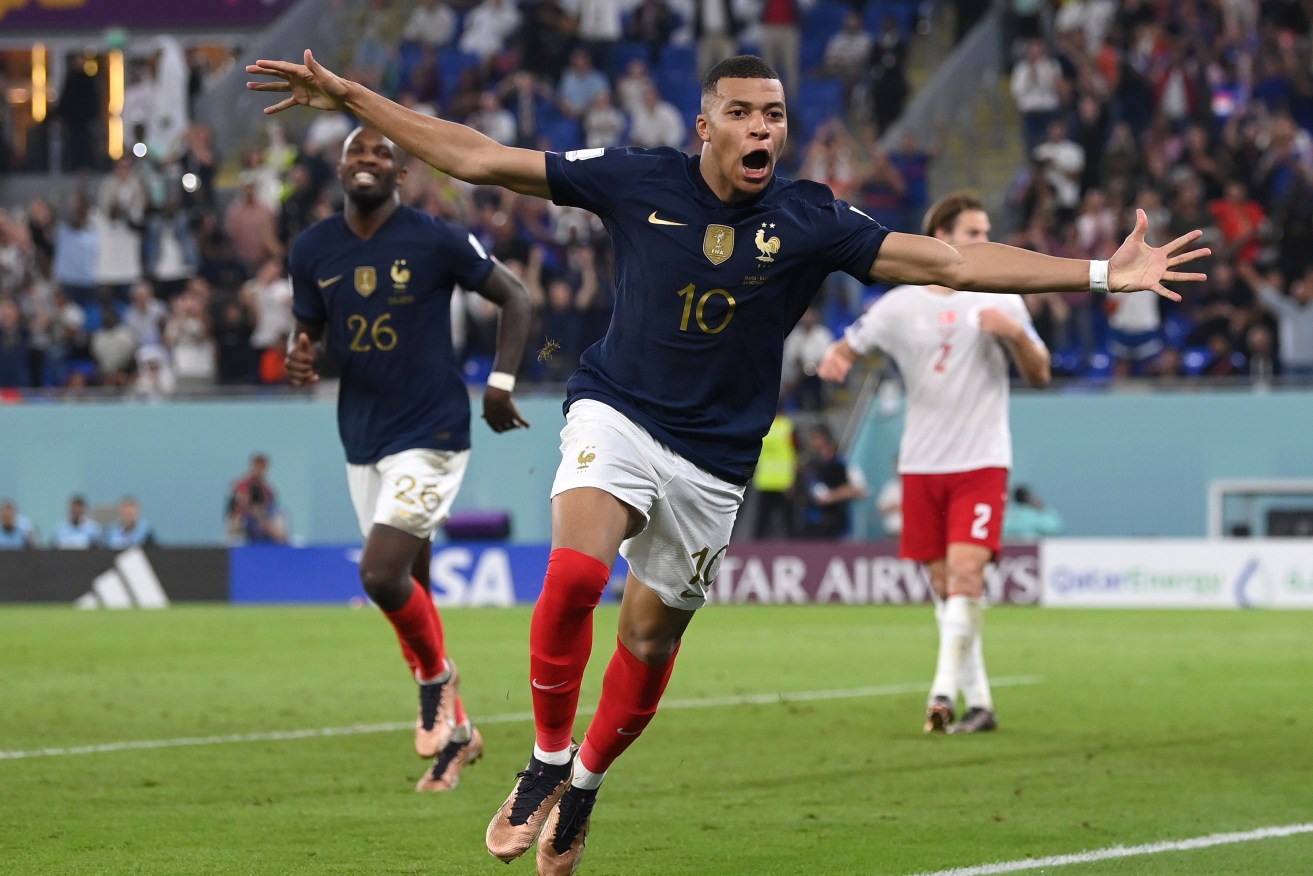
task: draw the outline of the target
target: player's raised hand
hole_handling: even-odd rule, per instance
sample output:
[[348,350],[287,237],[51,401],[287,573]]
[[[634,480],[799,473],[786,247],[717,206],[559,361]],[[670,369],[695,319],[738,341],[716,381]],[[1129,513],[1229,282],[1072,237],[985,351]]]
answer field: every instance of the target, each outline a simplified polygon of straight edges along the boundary
[[483,400],[483,418],[494,432],[500,433],[519,428],[529,428],[530,424],[520,415],[510,392],[490,386],[485,389]]
[[338,110],[343,108],[350,83],[317,62],[309,48],[304,51],[304,64],[273,60],[258,60],[245,68],[248,73],[275,77],[278,81],[248,81],[247,88],[254,91],[275,92],[290,92],[290,96],[263,110],[267,114],[273,114],[296,105],[300,105],[323,110]]
[[293,386],[304,386],[316,383],[319,379],[319,375],[315,367],[316,357],[316,351],[307,334],[302,332],[296,336],[295,340],[288,350],[285,360],[285,365],[289,381]]
[[1145,234],[1148,228],[1148,217],[1142,209],[1137,209],[1135,227],[1109,261],[1108,287],[1110,292],[1130,292],[1149,289],[1170,300],[1179,301],[1182,297],[1162,284],[1166,282],[1198,282],[1206,279],[1206,274],[1182,272],[1174,269],[1184,264],[1211,255],[1209,248],[1188,249],[1203,233],[1199,230],[1194,230],[1161,247],[1150,247],[1145,241]]

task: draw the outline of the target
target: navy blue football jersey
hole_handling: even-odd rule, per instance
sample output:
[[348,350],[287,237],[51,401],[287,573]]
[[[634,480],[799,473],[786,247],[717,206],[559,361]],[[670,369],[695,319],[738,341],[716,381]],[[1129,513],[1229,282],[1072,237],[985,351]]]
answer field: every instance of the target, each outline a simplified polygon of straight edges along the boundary
[[326,324],[328,351],[341,365],[338,411],[339,433],[350,464],[369,464],[401,450],[424,448],[461,451],[470,447],[470,408],[468,394],[452,350],[450,304],[454,284],[473,290],[482,289],[495,264],[468,233],[414,208],[399,206],[370,240],[362,240],[349,229],[342,214],[336,214],[306,229],[293,243],[289,264],[294,293],[293,309],[296,319],[310,325]]
[[776,409],[781,379],[783,343],[827,275],[839,269],[867,283],[870,268],[889,230],[835,196],[824,184],[775,177],[761,194],[745,202],[725,205],[710,189],[700,174],[699,159],[668,148],[649,150],[622,148],[547,155],[547,176],[554,202],[596,212],[610,232],[615,253],[617,301],[606,336],[583,353],[578,369],[567,383],[566,410],[577,398],[597,399],[617,409],[697,466],[735,484],[748,483]]

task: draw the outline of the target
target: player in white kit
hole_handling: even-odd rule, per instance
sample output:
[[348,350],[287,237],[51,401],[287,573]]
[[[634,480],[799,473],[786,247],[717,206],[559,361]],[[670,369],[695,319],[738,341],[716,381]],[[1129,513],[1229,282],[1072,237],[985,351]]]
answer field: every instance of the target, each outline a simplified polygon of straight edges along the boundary
[[[878,348],[895,360],[907,388],[907,409],[898,462],[904,493],[900,556],[926,564],[937,596],[936,609],[940,636],[938,661],[926,713],[925,731],[972,733],[996,729],[997,721],[982,654],[982,600],[985,567],[999,549],[1012,455],[1008,412],[1010,359],[1030,385],[1043,388],[1050,380],[1049,352],[1036,333],[1020,296],[957,291],[940,286],[901,285],[882,296],[828,350],[817,371],[826,380],[843,381],[856,360]],[[958,193],[947,196],[931,207],[923,231],[954,246],[988,241],[990,223],[982,204],[972,196]],[[954,723],[959,689],[967,708],[962,720]]]

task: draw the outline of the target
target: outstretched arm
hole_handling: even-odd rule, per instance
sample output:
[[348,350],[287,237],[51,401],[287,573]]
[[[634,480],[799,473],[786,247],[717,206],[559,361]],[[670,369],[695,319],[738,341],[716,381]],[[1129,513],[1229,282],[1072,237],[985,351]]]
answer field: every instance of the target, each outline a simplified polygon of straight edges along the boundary
[[415,113],[356,82],[340,77],[316,61],[308,48],[302,64],[272,60],[259,60],[245,68],[248,73],[275,77],[275,81],[247,82],[248,90],[289,94],[263,111],[269,115],[299,105],[325,110],[348,110],[366,126],[374,128],[432,167],[473,184],[501,186],[525,194],[549,199],[544,152],[506,147],[467,126]]
[[[954,289],[996,293],[1026,293],[1078,291],[1094,288],[1090,261],[1055,257],[997,243],[980,243],[954,247],[932,237],[894,233],[889,234],[871,267],[872,281],[941,285]],[[1137,210],[1136,226],[1107,264],[1107,292],[1128,292],[1150,289],[1170,300],[1180,300],[1180,295],[1164,286],[1163,282],[1190,282],[1206,280],[1205,274],[1181,272],[1173,269],[1211,254],[1209,248],[1188,249],[1203,233],[1194,230],[1161,247],[1151,247],[1143,240],[1149,224],[1144,210]]]

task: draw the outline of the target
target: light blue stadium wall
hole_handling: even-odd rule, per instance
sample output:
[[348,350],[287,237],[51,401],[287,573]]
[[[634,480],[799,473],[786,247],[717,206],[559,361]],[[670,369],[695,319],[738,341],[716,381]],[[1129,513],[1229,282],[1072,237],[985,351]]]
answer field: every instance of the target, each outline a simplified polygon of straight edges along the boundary
[[[173,544],[213,544],[222,542],[221,508],[229,486],[256,449],[272,456],[272,478],[298,537],[310,542],[349,543],[359,538],[346,490],[332,402],[275,399],[159,405],[119,404],[0,404],[0,496],[12,496],[46,536],[63,515],[68,495],[82,491],[93,504],[110,504],[127,491],[138,496],[163,541]],[[1146,535],[1197,536],[1205,533],[1205,487],[1211,478],[1313,478],[1313,391],[1268,393],[1090,394],[1052,392],[1020,395],[1012,402],[1016,457],[1014,481],[1029,483],[1062,512],[1072,536]],[[511,508],[516,541],[541,542],[549,539],[548,493],[558,457],[559,399],[552,397],[517,400],[533,429],[495,437],[476,419],[474,455],[457,510]],[[888,476],[902,421],[871,416],[857,438],[853,453],[875,488]],[[864,512],[860,531],[878,535],[876,524]]]
[[[92,505],[112,503],[128,491],[137,496],[163,542],[175,545],[220,544],[223,540],[222,513],[230,483],[246,469],[252,451],[263,451],[271,457],[270,475],[295,536],[308,542],[351,543],[360,537],[345,484],[344,457],[337,436],[334,404],[329,401],[271,399],[158,405],[114,403],[0,405],[0,496],[13,498],[46,538],[65,513],[68,495],[81,491]],[[516,401],[533,428],[497,436],[475,419],[473,461],[456,509],[514,508],[515,540],[546,541],[549,533],[548,493],[554,472],[562,417],[559,400],[525,398]]]
[[[1313,478],[1313,391],[1256,392],[1230,391],[1165,393],[1128,391],[1110,394],[1054,391],[1014,395],[1011,418],[1014,441],[1013,483],[1025,483],[1063,514],[1069,536],[1205,536],[1207,482],[1221,478]],[[874,493],[891,472],[903,419],[901,411],[891,417],[871,416],[854,442],[852,457],[867,472]],[[874,514],[863,512],[857,526],[860,533],[878,536],[880,529]]]

